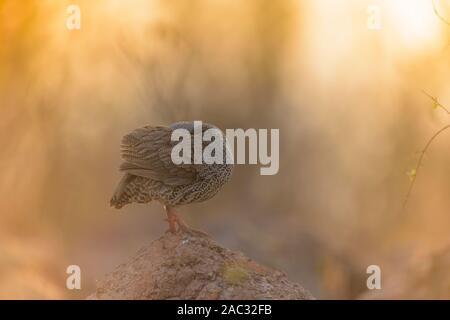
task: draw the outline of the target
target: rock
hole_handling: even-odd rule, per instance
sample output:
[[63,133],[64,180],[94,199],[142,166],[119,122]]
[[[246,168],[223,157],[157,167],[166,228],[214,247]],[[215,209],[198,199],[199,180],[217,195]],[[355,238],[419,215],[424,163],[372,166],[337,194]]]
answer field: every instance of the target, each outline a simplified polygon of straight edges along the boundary
[[289,281],[284,273],[261,265],[248,258],[241,253],[232,251],[221,246],[207,236],[194,234],[175,234],[166,233],[165,235],[139,250],[136,255],[127,262],[119,266],[98,283],[96,292],[89,296],[88,299],[298,299],[305,300],[314,299],[311,294],[299,285]]

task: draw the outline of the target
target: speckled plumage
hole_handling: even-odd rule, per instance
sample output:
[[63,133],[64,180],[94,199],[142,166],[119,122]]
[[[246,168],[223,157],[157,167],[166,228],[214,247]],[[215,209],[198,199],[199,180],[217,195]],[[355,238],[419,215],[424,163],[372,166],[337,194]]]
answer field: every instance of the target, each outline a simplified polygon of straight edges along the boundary
[[[186,204],[208,200],[216,194],[220,189],[231,177],[233,164],[185,164],[177,165],[172,162],[171,155],[172,147],[178,142],[171,142],[170,138],[173,130],[177,128],[184,128],[190,131],[193,142],[193,122],[177,122],[168,127],[162,126],[148,126],[134,130],[123,137],[121,145],[121,156],[124,161],[119,168],[124,174],[111,200],[111,205],[118,209],[131,202],[144,203],[156,200],[167,206],[174,207]],[[204,122],[202,129],[204,131],[210,128],[217,128]],[[224,138],[224,156],[226,153],[226,142]],[[210,142],[202,142],[205,147]]]

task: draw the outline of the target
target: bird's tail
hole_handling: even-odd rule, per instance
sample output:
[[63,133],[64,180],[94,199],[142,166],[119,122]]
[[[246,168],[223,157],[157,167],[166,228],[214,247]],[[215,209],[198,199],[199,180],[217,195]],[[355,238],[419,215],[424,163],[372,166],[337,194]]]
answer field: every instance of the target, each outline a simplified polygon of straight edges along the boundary
[[120,181],[110,201],[110,206],[120,209],[122,207],[126,204],[130,202],[130,201],[129,197],[125,191],[128,184],[133,181],[136,176],[129,174],[125,174]]

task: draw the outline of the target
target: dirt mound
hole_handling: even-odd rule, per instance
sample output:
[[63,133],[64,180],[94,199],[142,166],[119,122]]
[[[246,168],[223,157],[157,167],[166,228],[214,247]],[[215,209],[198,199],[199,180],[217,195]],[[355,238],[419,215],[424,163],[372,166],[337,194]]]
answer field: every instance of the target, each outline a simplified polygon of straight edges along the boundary
[[303,287],[289,281],[284,273],[261,265],[243,255],[242,253],[229,250],[219,245],[212,239],[203,235],[175,234],[166,233],[165,235],[139,250],[136,255],[127,262],[119,266],[98,283],[96,292],[87,299],[315,299]]

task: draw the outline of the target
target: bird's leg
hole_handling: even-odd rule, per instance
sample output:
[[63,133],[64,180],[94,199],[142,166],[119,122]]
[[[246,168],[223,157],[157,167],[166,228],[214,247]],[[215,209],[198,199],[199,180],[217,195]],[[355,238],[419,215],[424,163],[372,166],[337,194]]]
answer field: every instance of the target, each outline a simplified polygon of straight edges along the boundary
[[166,222],[167,220],[169,224],[169,231],[172,233],[176,233],[176,225],[178,218],[174,211],[171,207],[167,206],[164,206],[167,216]]
[[172,207],[168,206],[165,206],[166,212],[168,217],[169,225],[169,230],[173,233],[177,232],[171,230],[175,230],[175,222],[178,226],[180,231],[185,233],[198,234],[199,234],[203,236],[209,236],[208,234],[202,231],[190,228],[179,216]]
[[169,223],[169,229],[172,233],[176,233],[176,229],[175,225],[177,224],[179,228],[180,231],[186,232],[190,229],[177,214],[173,207],[167,206],[165,206],[166,211],[168,219],[167,220]]
[[188,232],[192,230],[177,214],[177,221],[176,221],[178,225],[179,229],[180,230],[184,232]]

